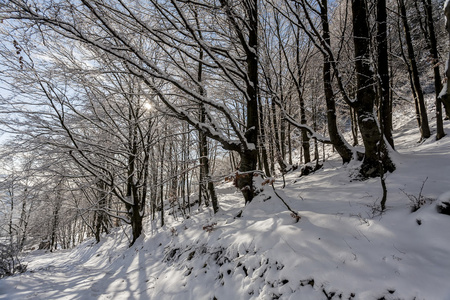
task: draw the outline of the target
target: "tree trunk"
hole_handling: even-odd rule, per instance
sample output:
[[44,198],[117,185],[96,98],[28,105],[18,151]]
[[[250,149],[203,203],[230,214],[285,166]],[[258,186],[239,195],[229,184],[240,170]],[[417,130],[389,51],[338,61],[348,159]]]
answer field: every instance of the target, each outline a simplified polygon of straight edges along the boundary
[[[208,195],[206,199],[211,198],[214,213],[218,213],[219,207],[217,197],[214,186],[209,173],[209,162],[208,143],[206,135],[201,131],[199,131],[200,162],[199,185],[199,206],[201,205],[202,199],[202,193]],[[201,85],[202,81],[203,64],[202,62],[204,54],[203,50],[201,48],[199,54],[199,62],[197,76],[198,83]],[[205,106],[202,104],[200,104],[200,122],[205,124],[206,120],[206,115]],[[205,95],[205,89],[200,85],[200,95]],[[197,11],[194,11],[197,25],[199,25],[199,21]],[[202,38],[202,34],[199,30],[199,37]],[[208,189],[209,193],[206,192]]]
[[431,0],[422,0],[423,4],[425,8],[426,18],[428,30],[428,35],[430,49],[430,53],[432,60],[434,75],[434,81],[435,91],[436,99],[435,97],[436,113],[436,139],[438,140],[445,136],[443,124],[442,108],[442,104],[440,99],[439,94],[442,88],[440,72],[439,67],[439,58],[438,54],[436,36],[434,26],[433,18],[432,5]]
[[261,153],[261,157],[263,168],[264,166],[265,175],[270,178],[271,174],[268,159],[267,150],[265,146],[266,140],[265,122],[266,117],[264,114],[263,107],[260,96],[259,98],[258,96],[259,106],[260,126],[259,147]]
[[11,247],[14,243],[14,232],[13,227],[14,205],[15,200],[14,197],[14,183],[12,183],[11,188],[9,192],[10,204],[10,212],[8,226],[8,233],[10,241],[9,240]]
[[419,108],[420,118],[420,126],[421,138],[425,139],[431,136],[428,119],[425,104],[423,93],[420,82],[420,79],[413,46],[410,30],[406,14],[406,8],[403,0],[398,0],[400,11],[401,18],[403,22],[409,62],[411,66],[413,84]]
[[[323,73],[323,80],[326,104],[327,108],[327,120],[328,130],[331,142],[341,157],[344,163],[350,162],[353,156],[353,153],[349,146],[340,133],[337,126],[337,121],[335,101],[332,85],[331,70],[331,64],[329,55],[324,54]],[[327,47],[331,47],[330,42],[330,38],[328,18],[328,7],[327,0],[322,0],[321,11],[322,35],[324,41]]]
[[158,162],[156,161],[155,154],[155,150],[151,148],[151,158],[154,165],[151,176],[152,188],[150,188],[150,204],[151,208],[152,220],[154,220],[156,215],[157,200],[158,192],[157,194],[158,188]]
[[[131,247],[137,239],[142,233],[143,227],[143,215],[141,215],[141,210],[139,206],[140,205],[133,205],[131,209],[131,217],[130,222],[132,229],[132,240],[130,244]],[[137,200],[138,199],[134,200],[137,201]]]
[[128,147],[129,155],[128,153],[127,173],[126,206],[127,211],[131,227],[132,227],[132,240],[129,246],[133,245],[136,240],[141,234],[143,229],[142,224],[143,214],[141,215],[140,198],[138,193],[138,189],[136,181],[136,171],[137,147],[137,127],[134,119],[133,112],[131,107],[129,107],[128,124],[129,128],[128,137]]
[[353,146],[355,146],[359,144],[358,139],[358,127],[357,118],[355,110],[351,107],[350,108],[351,122],[351,126],[353,142]]
[[163,227],[165,223],[164,220],[164,183],[163,185],[164,179],[164,171],[163,173],[164,166],[165,146],[166,142],[164,139],[163,145],[159,144],[160,160],[160,187],[160,209],[161,227]]
[[59,221],[59,215],[60,209],[62,205],[62,200],[60,196],[60,191],[57,191],[57,197],[55,205],[53,212],[53,216],[51,233],[50,248],[48,248],[52,251],[57,249],[57,232]]
[[28,198],[27,187],[25,190],[25,194],[22,205],[22,210],[21,214],[19,227],[21,228],[21,233],[22,235],[19,244],[19,250],[22,250],[24,246],[25,242],[27,238],[29,221],[32,209],[33,209],[33,203],[32,201],[29,208],[27,211],[26,207],[28,203],[27,198]]
[[[211,179],[210,175],[209,164],[210,164],[209,159],[208,146],[205,134],[204,136],[202,133],[201,135],[204,140],[200,142],[201,148],[201,158],[202,180],[201,184],[202,188],[201,188],[207,196],[207,198],[211,200],[214,212],[214,213],[218,213],[219,207],[217,197],[214,186],[214,184]],[[204,110],[203,115],[204,117]]]
[[258,151],[257,147],[259,128],[258,103],[258,86],[259,88],[258,78],[258,0],[249,0],[244,2],[244,6],[246,11],[248,22],[248,48],[246,51],[246,58],[248,82],[246,86],[247,104],[246,130],[245,135],[248,149],[243,149],[240,153],[241,161],[239,169],[240,173],[236,180],[236,185],[242,192],[245,199],[245,203],[251,202],[255,195],[253,184],[253,175],[257,165]]
[[378,65],[378,72],[381,90],[380,113],[380,123],[382,123],[383,133],[386,140],[394,150],[394,142],[392,134],[392,114],[391,109],[389,68],[388,46],[387,41],[387,21],[386,0],[377,0],[377,33],[378,57],[377,61]]
[[283,175],[286,171],[287,167],[283,158],[282,152],[281,149],[281,145],[280,136],[278,130],[277,114],[275,102],[276,101],[272,100],[271,107],[272,122],[273,134],[273,144],[274,144],[272,152],[274,156],[273,159],[277,159],[276,160]]
[[254,172],[256,168],[257,154],[257,150],[249,150],[239,154],[241,159],[240,163],[239,172],[236,176],[236,186],[243,194],[246,204],[252,201],[254,194],[253,180]]
[[272,107],[268,107],[267,110],[268,110],[267,117],[268,115],[269,130],[270,134],[269,135],[269,144],[270,164],[270,169],[272,173],[275,173],[275,166],[276,146],[276,140],[275,136],[276,132],[276,128],[274,127],[273,122],[272,123],[274,117],[272,111],[273,111],[273,107],[275,104],[273,100],[272,99],[271,104]]
[[[184,216],[186,216],[187,212],[186,211],[187,205],[186,201],[187,197],[187,190],[189,178],[189,154],[190,138],[190,134],[188,133],[187,134],[183,135],[183,149],[182,154],[183,152],[182,182],[181,186],[182,208],[181,208]],[[187,124],[187,128],[189,133],[189,124]]]
[[[207,138],[205,134],[200,130],[199,133],[199,153],[200,157],[199,161],[200,163],[199,176],[198,199],[198,203],[199,209],[203,202],[203,198],[206,193],[206,188],[205,179],[207,175],[205,169],[207,162],[208,149]],[[197,74],[197,79],[199,86],[199,91],[200,95],[205,96],[205,91],[202,85],[202,81],[203,61],[204,54],[203,49],[200,48],[199,53],[199,60]],[[205,108],[203,103],[200,103],[199,108],[199,121],[203,124],[206,120],[206,113]],[[194,14],[196,21],[197,26],[199,27],[199,22],[198,15],[196,10],[194,10]],[[199,30],[199,36],[202,40],[202,34]]]
[[97,243],[100,242],[100,238],[101,234],[104,230],[108,228],[107,224],[108,222],[108,216],[106,212],[108,208],[107,201],[107,194],[105,190],[106,189],[106,185],[103,181],[99,180],[97,184],[98,192],[98,205],[96,213],[95,224],[95,233],[94,233],[96,240]]
[[291,131],[291,125],[289,122],[287,126],[287,130],[288,136],[287,134],[288,140],[288,161],[289,165],[293,166],[292,153],[292,148]]
[[[447,116],[450,116],[450,87],[449,83],[450,79],[450,50],[449,52],[445,69],[445,81],[442,89],[439,95],[439,99],[444,105],[446,109]],[[444,11],[446,18],[446,29],[450,38],[450,1],[446,1],[444,7]]]
[[[300,58],[301,55],[300,50],[300,43],[302,42],[300,39],[300,29],[298,29],[296,33],[296,54],[297,76],[297,81],[296,88],[299,100],[300,112],[300,123],[305,126],[307,122],[306,119],[306,114],[304,97],[301,89],[302,81],[301,63]],[[308,133],[306,129],[302,128],[301,130],[302,144],[304,160],[305,164],[311,162],[310,149],[310,139]]]
[[357,85],[357,90],[356,99],[353,104],[357,114],[359,126],[365,149],[365,153],[360,172],[363,177],[372,177],[380,175],[380,170],[379,163],[383,164],[383,170],[392,172],[396,169],[390,158],[388,151],[386,147],[379,149],[379,143],[382,138],[376,117],[373,112],[374,108],[374,101],[376,97],[373,80],[374,78],[370,63],[370,40],[369,29],[367,21],[366,0],[353,0],[352,5],[354,40],[355,66]]

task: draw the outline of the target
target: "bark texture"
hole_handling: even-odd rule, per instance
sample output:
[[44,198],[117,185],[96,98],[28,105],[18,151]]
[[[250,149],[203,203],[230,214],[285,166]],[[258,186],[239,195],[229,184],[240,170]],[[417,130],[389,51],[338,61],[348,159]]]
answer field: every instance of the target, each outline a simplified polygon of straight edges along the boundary
[[415,93],[415,98],[417,102],[419,110],[420,124],[420,130],[422,139],[429,138],[431,134],[430,130],[424,98],[423,92],[420,81],[419,73],[416,60],[415,55],[409,24],[407,18],[405,5],[404,0],[398,0],[400,11],[400,13],[403,24],[407,49],[409,63],[411,67],[413,88]]
[[378,67],[378,72],[381,90],[380,113],[380,122],[382,123],[383,133],[386,140],[393,149],[394,147],[394,142],[392,134],[392,117],[390,91],[389,61],[388,53],[387,34],[387,21],[386,0],[378,0],[377,3],[377,39],[376,37],[378,47],[377,50],[378,57],[377,61]]
[[[388,151],[386,147],[380,147],[380,141],[382,137],[378,123],[374,114],[374,102],[376,95],[374,88],[374,75],[370,63],[370,35],[367,20],[367,4],[365,0],[353,0],[352,5],[354,39],[355,67],[356,71],[357,87],[356,99],[352,104],[356,111],[361,135],[364,143],[365,151],[363,162],[360,172],[363,177],[371,177],[380,176],[380,169],[391,172],[395,170],[395,166],[391,160]],[[383,168],[379,167],[382,162]]]
[[[336,107],[333,88],[332,86],[331,67],[331,57],[324,53],[323,74],[323,80],[327,112],[327,123],[330,140],[334,147],[341,157],[344,163],[350,162],[353,156],[353,153],[351,149],[340,133],[337,126]],[[330,38],[328,16],[328,7],[327,0],[322,0],[321,11],[322,36],[325,47],[331,47]]]

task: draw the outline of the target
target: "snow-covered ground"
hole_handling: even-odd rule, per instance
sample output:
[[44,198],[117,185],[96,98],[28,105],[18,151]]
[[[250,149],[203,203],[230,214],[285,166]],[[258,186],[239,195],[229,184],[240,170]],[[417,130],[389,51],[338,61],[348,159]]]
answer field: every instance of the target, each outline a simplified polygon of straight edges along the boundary
[[[62,251],[54,253],[32,252],[25,258],[28,263],[28,271],[23,274],[0,280],[0,299],[278,299],[450,299],[450,216],[437,214],[435,199],[450,190],[450,136],[436,142],[433,137],[418,145],[418,131],[412,119],[403,129],[396,132],[395,139],[398,151],[393,155],[398,170],[386,177],[388,192],[387,211],[381,215],[377,210],[382,192],[379,178],[362,181],[352,179],[357,166],[355,162],[343,167],[337,159],[327,161],[322,169],[309,176],[300,177],[297,171],[288,175],[286,188],[281,190],[281,179],[275,183],[276,191],[293,210],[297,211],[302,218],[297,222],[269,185],[250,205],[245,207],[240,193],[229,183],[218,186],[221,210],[216,216],[207,208],[186,220],[169,219],[164,229],[149,223],[144,236],[129,249],[126,233],[120,229],[105,237],[99,245],[90,239],[71,251]],[[418,198],[423,184],[424,204],[417,212],[411,212],[411,199]],[[446,132],[450,135],[450,122],[446,121]]]

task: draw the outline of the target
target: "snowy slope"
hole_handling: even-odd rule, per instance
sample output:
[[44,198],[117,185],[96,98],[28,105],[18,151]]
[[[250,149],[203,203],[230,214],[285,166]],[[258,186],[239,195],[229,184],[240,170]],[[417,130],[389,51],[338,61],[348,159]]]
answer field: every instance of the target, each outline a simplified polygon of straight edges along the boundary
[[[338,160],[325,161],[324,168],[309,176],[299,178],[299,172],[287,175],[287,185],[284,190],[279,183],[275,185],[277,192],[291,208],[302,217],[297,223],[269,185],[250,205],[244,207],[241,195],[229,183],[218,186],[221,210],[216,216],[208,208],[183,221],[173,219],[162,229],[149,222],[144,237],[138,240],[133,247],[127,248],[128,241],[125,232],[119,229],[107,236],[97,246],[91,239],[71,251],[52,253],[33,252],[27,258],[29,272],[0,281],[0,299],[256,299],[450,299],[450,216],[437,214],[433,200],[450,190],[450,136],[436,142],[433,137],[421,144],[416,144],[419,136],[412,120],[405,129],[396,133],[397,153],[393,154],[398,170],[386,178],[388,190],[387,211],[380,216],[376,209],[382,194],[379,178],[362,181],[352,179],[357,166],[355,162],[343,167]],[[422,185],[425,204],[415,213],[410,212],[411,199],[418,198]],[[450,135],[450,123],[446,121],[446,130]]]

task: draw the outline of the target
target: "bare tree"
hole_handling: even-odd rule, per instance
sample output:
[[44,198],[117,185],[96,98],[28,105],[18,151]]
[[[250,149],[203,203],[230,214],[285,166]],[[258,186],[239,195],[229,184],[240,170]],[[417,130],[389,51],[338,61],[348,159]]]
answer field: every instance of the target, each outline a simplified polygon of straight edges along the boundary
[[388,46],[387,27],[387,13],[386,0],[376,0],[377,10],[376,18],[377,26],[377,34],[376,38],[377,46],[377,68],[379,84],[381,89],[380,94],[380,123],[382,123],[382,131],[385,139],[394,150],[394,142],[392,134],[392,104],[390,86]]
[[403,25],[404,30],[408,56],[409,64],[411,69],[412,87],[414,91],[414,96],[416,104],[418,108],[418,114],[419,126],[421,134],[421,138],[424,139],[429,138],[431,134],[430,132],[428,118],[422,89],[414,49],[410,31],[410,27],[408,22],[404,0],[398,0],[399,12]]
[[[126,71],[141,79],[173,113],[176,117],[187,122],[211,138],[219,141],[225,149],[238,152],[241,159],[237,185],[242,191],[247,203],[253,198],[252,175],[256,168],[257,155],[258,117],[258,41],[258,0],[236,1],[224,0],[215,5],[208,1],[194,2],[173,0],[164,4],[155,0],[131,5],[124,1],[99,3],[94,1],[82,1],[78,6],[69,3],[53,4],[43,9],[37,9],[40,5],[35,5],[19,0],[7,4],[8,13],[1,16],[42,25],[64,36],[81,41],[110,55],[127,66]],[[198,92],[199,83],[193,75],[191,69],[184,69],[179,60],[200,61],[199,57],[193,57],[194,49],[202,48],[205,53],[204,66],[220,81],[224,80],[239,93],[245,108],[245,123],[242,127],[236,120],[226,104]],[[194,118],[186,109],[180,109],[174,98],[195,103],[203,103],[217,114],[222,116],[233,130],[230,138],[211,121],[217,117],[211,114],[208,122],[203,123]],[[143,45],[156,44],[166,53],[166,61],[170,69],[151,60],[148,53],[139,48]],[[219,27],[211,28],[205,23],[197,25],[191,13],[193,5],[203,20],[218,22]],[[64,11],[73,17],[61,19]],[[139,32],[140,41],[130,38]],[[202,40],[199,36],[199,30],[204,32]],[[186,84],[183,78],[189,79],[190,83]]]
[[[445,69],[445,80],[441,91],[438,97],[438,98],[442,103],[446,104],[446,110],[448,111],[448,107],[450,107],[450,90],[449,86],[450,74],[450,54],[449,52]],[[444,13],[446,17],[446,29],[450,37],[450,2],[447,0],[444,5]],[[448,112],[447,113],[448,116]]]

